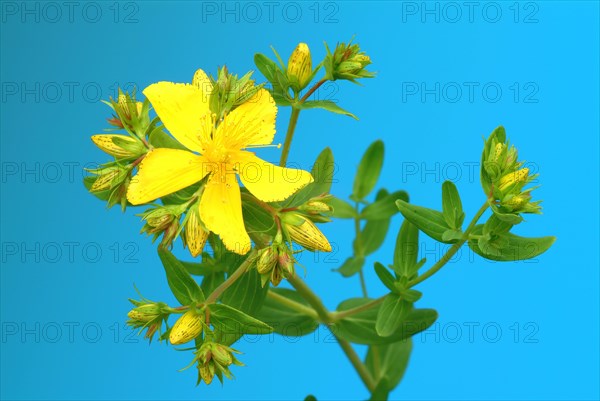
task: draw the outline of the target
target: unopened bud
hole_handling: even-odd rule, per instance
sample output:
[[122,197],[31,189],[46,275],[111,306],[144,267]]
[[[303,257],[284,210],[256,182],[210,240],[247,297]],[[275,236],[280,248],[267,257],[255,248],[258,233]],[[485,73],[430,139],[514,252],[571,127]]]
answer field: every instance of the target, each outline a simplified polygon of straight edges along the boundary
[[91,138],[96,146],[106,153],[118,158],[135,157],[141,155],[145,150],[143,145],[137,140],[125,135],[112,135],[108,134],[106,135],[93,135]]
[[169,336],[170,344],[177,345],[186,343],[196,338],[201,334],[203,329],[202,316],[195,311],[191,310],[180,317],[173,326]]
[[210,232],[204,229],[200,221],[196,205],[188,213],[187,220],[185,226],[184,238],[185,240],[184,244],[188,247],[192,256],[197,257],[203,250]]
[[319,251],[331,252],[332,248],[327,239],[312,221],[301,215],[296,214],[291,218],[298,218],[302,219],[302,223],[298,225],[291,224],[287,224],[286,228],[291,237],[292,240],[307,249],[313,251],[321,250]]
[[292,84],[297,85],[296,90],[302,90],[309,84],[312,73],[312,60],[309,48],[306,43],[300,43],[293,52],[290,57],[288,62],[287,71],[288,78]]
[[257,262],[257,269],[258,273],[263,274],[269,273],[274,267],[277,261],[278,256],[276,251],[273,246],[270,246],[264,249],[259,252],[259,256]]
[[502,192],[515,184],[525,183],[529,175],[529,168],[523,168],[519,170],[508,174],[507,174],[501,178],[499,182],[498,187]]

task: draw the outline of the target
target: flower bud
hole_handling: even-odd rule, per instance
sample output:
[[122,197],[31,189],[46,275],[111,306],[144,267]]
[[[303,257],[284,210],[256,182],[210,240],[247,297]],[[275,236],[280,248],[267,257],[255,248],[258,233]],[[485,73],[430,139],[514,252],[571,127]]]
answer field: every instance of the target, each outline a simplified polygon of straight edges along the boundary
[[300,43],[292,53],[288,61],[287,70],[287,75],[290,82],[298,92],[303,89],[310,83],[312,72],[312,60],[309,48],[306,43]]
[[[319,251],[331,252],[332,248],[327,239],[312,221],[301,215],[296,213],[291,213],[289,217],[285,217],[290,221],[294,221],[290,224],[286,224],[285,227],[292,240],[308,250],[314,251],[321,250]],[[300,221],[300,224],[293,224],[297,221]]]
[[107,167],[94,170],[87,170],[90,172],[99,176],[94,182],[90,189],[91,193],[92,192],[102,191],[112,189],[119,185],[124,181],[128,174],[128,170],[121,166],[114,167]]
[[171,344],[178,345],[186,343],[196,338],[201,334],[203,329],[202,316],[193,310],[189,310],[178,319],[172,328],[169,337]]
[[278,254],[274,246],[270,246],[259,251],[257,262],[257,270],[259,274],[265,274],[270,272],[274,268],[277,261]]
[[184,246],[188,247],[190,252],[193,257],[197,257],[203,250],[209,235],[209,231],[205,230],[200,221],[197,209],[197,205],[194,205],[188,212],[187,220],[185,224],[185,229],[183,238],[184,240]]
[[141,156],[145,151],[145,146],[139,141],[126,135],[113,135],[107,134],[105,135],[93,135],[91,138],[96,146],[106,153],[117,158],[131,158]]
[[529,168],[523,168],[519,170],[505,175],[499,180],[498,186],[499,190],[504,191],[514,186],[519,186],[526,183],[529,176]]
[[328,54],[324,62],[326,70],[326,77],[331,80],[342,79],[349,80],[353,82],[357,79],[362,78],[373,78],[375,74],[364,69],[371,64],[371,60],[369,56],[362,52],[358,44],[344,43],[339,43],[332,55],[328,47],[327,50]]
[[148,304],[143,304],[129,311],[127,316],[134,321],[145,323],[149,322],[161,316],[161,308],[159,304],[153,303]]
[[332,207],[326,203],[319,201],[311,200],[304,204],[298,208],[308,214],[313,214],[330,213],[334,210]]

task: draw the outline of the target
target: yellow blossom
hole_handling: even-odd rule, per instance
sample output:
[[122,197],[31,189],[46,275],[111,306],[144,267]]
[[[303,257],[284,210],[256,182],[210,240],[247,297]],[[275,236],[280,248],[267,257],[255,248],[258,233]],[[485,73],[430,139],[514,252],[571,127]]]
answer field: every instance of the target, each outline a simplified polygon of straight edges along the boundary
[[278,167],[262,160],[246,149],[272,144],[275,133],[275,120],[277,109],[274,100],[267,90],[261,89],[251,98],[228,114],[220,121],[216,121],[209,107],[210,81],[204,72],[200,70],[195,74],[193,84],[179,84],[168,82],[161,82],[151,85],[143,91],[163,123],[173,136],[189,150],[158,148],[151,150],[140,164],[137,175],[132,179],[127,195],[128,200],[135,205],[146,203],[196,183],[209,174],[200,202],[200,217],[206,228],[220,236],[227,249],[243,255],[251,249],[251,243],[243,222],[240,190],[236,176],[252,194],[261,200],[267,202],[284,200],[305,185],[313,181],[312,175],[305,171]]

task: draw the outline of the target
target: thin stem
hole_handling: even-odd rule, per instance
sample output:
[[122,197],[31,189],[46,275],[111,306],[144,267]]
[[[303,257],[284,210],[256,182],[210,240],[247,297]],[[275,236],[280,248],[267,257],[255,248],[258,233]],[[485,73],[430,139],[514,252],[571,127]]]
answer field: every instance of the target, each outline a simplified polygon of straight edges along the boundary
[[363,297],[368,298],[368,296],[365,278],[364,275],[362,268],[359,272],[359,277],[361,286],[362,294],[363,292]]
[[287,132],[286,135],[280,160],[280,166],[284,167],[286,164],[295,130],[300,111],[300,109],[292,108],[292,110]]
[[473,218],[466,230],[464,232],[459,242],[455,243],[442,257],[442,258],[423,274],[408,283],[408,287],[412,287],[428,279],[440,270],[456,253],[469,238],[470,233],[478,221],[489,206],[489,203],[486,201]]
[[317,314],[321,323],[328,324],[332,322],[330,314],[324,305],[321,300],[295,273],[287,279],[290,283],[296,290],[313,308]]
[[319,317],[315,310],[302,304],[276,293],[272,291],[267,292],[267,297],[281,304],[302,314],[305,314],[313,319],[318,321]]
[[333,333],[340,346],[350,361],[368,390],[372,393],[375,389],[376,385],[374,380],[370,373],[367,369],[358,355],[349,342],[340,338]]
[[211,293],[205,302],[206,304],[215,303],[223,292],[224,292],[240,278],[248,269],[254,260],[256,252],[254,249],[248,255],[246,259],[242,263],[235,272],[231,274],[228,278]]
[[310,88],[300,100],[300,103],[302,103],[306,101],[318,88],[326,82],[327,82],[327,79],[322,79],[316,83],[312,88]]
[[376,299],[370,302],[354,308],[342,311],[329,313],[334,323],[340,320],[359,313],[373,308],[377,306],[382,303],[386,296],[381,297]]
[[[361,231],[360,222],[360,218],[356,217],[354,220],[355,232],[355,242],[358,254],[362,254]],[[367,298],[368,294],[363,269],[359,269],[359,275],[360,283],[363,297]],[[360,216],[359,204],[356,201],[355,209],[357,213],[357,216]]]

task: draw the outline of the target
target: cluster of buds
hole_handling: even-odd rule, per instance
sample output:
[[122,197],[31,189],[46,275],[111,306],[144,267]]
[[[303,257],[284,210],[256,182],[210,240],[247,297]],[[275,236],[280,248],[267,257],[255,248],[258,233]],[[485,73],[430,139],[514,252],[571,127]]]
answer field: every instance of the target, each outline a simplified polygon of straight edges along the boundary
[[188,248],[192,256],[196,257],[202,253],[210,233],[204,226],[201,221],[198,208],[198,201],[195,204],[191,206],[186,215],[186,216],[182,238],[184,246]]
[[322,223],[330,222],[331,220],[329,216],[333,213],[333,208],[328,202],[333,199],[333,196],[328,194],[310,199],[305,203],[298,207],[298,210],[309,216],[311,220],[315,222]]
[[231,380],[233,376],[229,368],[231,365],[244,366],[233,354],[240,354],[240,352],[224,345],[216,343],[212,341],[205,341],[196,352],[194,362],[197,362],[198,374],[198,384],[203,380],[207,385],[211,383],[215,375],[222,384],[224,376]]
[[117,100],[111,98],[109,102],[105,102],[113,109],[116,114],[112,118],[108,119],[109,124],[121,129],[124,129],[140,138],[144,138],[147,128],[150,123],[149,113],[150,105],[148,99],[143,102],[136,101],[134,94],[124,93],[119,89],[119,94]]
[[176,239],[180,232],[180,216],[184,213],[186,205],[177,205],[157,206],[149,209],[140,215],[145,223],[141,230],[141,233],[145,233],[149,235],[153,235],[153,242],[162,234],[163,238],[161,242],[161,246],[167,248],[171,247],[174,240]]
[[322,220],[324,217],[320,215],[312,215],[310,216],[298,211],[291,211],[280,214],[282,226],[289,239],[310,251],[314,251],[332,252],[331,246],[327,239],[323,234],[316,226],[313,221]]
[[252,71],[246,74],[240,78],[236,75],[229,73],[225,66],[219,69],[217,78],[214,82],[210,94],[210,108],[216,115],[218,121],[226,114],[238,106],[246,102],[255,95],[262,85],[255,86],[255,81],[251,79]]
[[532,201],[531,191],[536,187],[525,189],[527,185],[536,180],[538,174],[530,174],[530,170],[524,166],[525,162],[518,160],[518,153],[515,147],[510,145],[506,139],[504,128],[499,126],[490,136],[486,142],[482,158],[482,167],[481,171],[482,183],[487,196],[493,202],[492,207],[499,216],[506,215],[516,215],[522,213],[541,213],[540,201]]
[[297,92],[299,92],[308,86],[314,75],[312,68],[312,60],[310,50],[307,44],[301,42],[292,53],[288,61],[287,68],[287,78],[292,88]]
[[344,79],[356,83],[356,79],[365,78],[373,78],[376,74],[365,69],[365,68],[372,63],[369,56],[360,50],[360,45],[349,42],[348,44],[343,43],[339,43],[332,54],[327,46],[327,55],[325,59],[324,64],[326,71],[326,78],[330,80]]
[[169,334],[169,340],[171,344],[176,345],[184,344],[198,337],[203,333],[204,323],[202,311],[191,309],[186,312],[176,321]]
[[135,329],[146,330],[145,338],[151,341],[155,333],[160,330],[162,323],[169,315],[168,306],[163,303],[157,303],[145,300],[141,302],[130,299],[130,302],[135,305],[135,308],[129,311],[127,316],[129,317],[127,324]]
[[294,259],[291,251],[281,240],[281,235],[278,235],[272,245],[262,249],[258,252],[256,264],[257,270],[261,277],[261,281],[264,288],[269,279],[274,286],[278,286],[282,280],[291,277],[294,273]]

